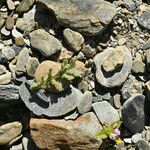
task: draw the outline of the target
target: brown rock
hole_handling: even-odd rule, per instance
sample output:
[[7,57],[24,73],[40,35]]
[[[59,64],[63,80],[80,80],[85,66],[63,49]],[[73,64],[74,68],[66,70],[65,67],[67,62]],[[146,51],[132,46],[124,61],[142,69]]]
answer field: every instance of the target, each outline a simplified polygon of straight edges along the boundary
[[98,150],[101,144],[101,140],[98,140],[92,137],[93,136],[101,129],[101,126],[94,113],[90,112],[90,113],[85,114],[78,118],[77,120],[73,121],[58,120],[38,119],[31,119],[30,122],[31,135],[36,145],[39,149],[54,150],[66,149],[67,150]]
[[15,44],[20,47],[23,47],[25,45],[25,41],[24,41],[23,37],[19,36],[20,37],[16,37],[15,40]]
[[7,30],[12,30],[14,27],[14,18],[10,16],[8,16],[6,20],[5,26]]

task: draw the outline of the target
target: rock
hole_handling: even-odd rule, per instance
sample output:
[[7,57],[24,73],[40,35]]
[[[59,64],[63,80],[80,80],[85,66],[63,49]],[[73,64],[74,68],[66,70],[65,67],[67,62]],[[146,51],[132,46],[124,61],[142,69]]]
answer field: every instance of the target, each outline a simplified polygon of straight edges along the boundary
[[139,94],[137,93],[142,94],[143,93],[142,88],[142,84],[135,79],[136,78],[132,79],[133,78],[129,79],[124,83],[124,84],[121,90],[123,99],[125,100],[136,94]]
[[27,48],[24,48],[19,54],[18,59],[16,65],[16,73],[17,75],[21,75],[26,72],[26,65],[28,61],[29,57],[29,52]]
[[10,84],[6,85],[0,85],[0,103],[3,104],[3,103],[7,103],[8,107],[9,106],[8,101],[10,103],[11,102],[12,103],[17,101],[18,99],[19,101],[19,86],[14,85]]
[[60,63],[52,61],[47,60],[45,61],[44,61],[40,64],[39,65],[36,70],[35,74],[35,78],[36,82],[40,82],[42,77],[47,78],[48,74],[50,69],[52,69],[52,73],[53,75],[57,73],[58,73],[58,72],[61,68],[61,67]]
[[101,142],[100,140],[97,140],[92,137],[93,136],[101,129],[101,127],[95,115],[92,112],[90,113],[85,114],[74,121],[57,120],[37,119],[31,119],[30,122],[31,135],[36,145],[39,149],[45,149],[49,150],[56,149],[65,148],[72,150],[86,150],[90,149],[95,150],[100,148]]
[[144,105],[145,101],[145,96],[141,94],[136,94],[138,95],[135,95],[131,97],[127,100],[125,102],[123,105],[122,110],[122,115],[123,123],[133,134],[134,132],[134,134],[142,131],[144,127],[145,123]]
[[69,47],[76,52],[79,52],[83,46],[84,42],[84,37],[79,33],[72,30],[68,28],[64,30],[63,33],[65,40]]
[[22,35],[16,28],[16,27],[15,25],[12,31],[12,36],[15,37],[13,38],[22,37]]
[[82,49],[82,51],[85,57],[86,56],[88,58],[93,58],[94,54],[95,56],[96,51],[89,45],[84,45]]
[[150,30],[150,11],[146,10],[148,11],[143,12],[143,14],[139,16],[137,20],[140,25],[145,28],[149,30]]
[[121,95],[119,94],[115,94],[113,98],[114,100],[114,107],[118,109],[121,108]]
[[146,65],[149,72],[150,72],[150,49],[146,50]]
[[6,71],[8,72],[7,73],[0,75],[0,85],[6,84],[10,83],[11,79],[11,72]]
[[10,10],[14,10],[15,9],[15,5],[13,1],[11,0],[7,0],[7,5],[9,9]]
[[0,65],[0,75],[5,74],[7,71],[6,67],[4,65]]
[[5,23],[5,28],[8,30],[12,30],[14,26],[14,18],[12,16],[8,16]]
[[47,92],[44,90],[35,91],[33,92],[29,90],[29,85],[24,83],[20,86],[20,91],[19,91],[21,99],[32,112],[37,115],[45,115],[51,117],[57,117],[62,116],[70,112],[76,108],[77,106],[78,98],[79,100],[82,96],[82,93],[77,89],[73,87],[63,92],[55,94],[48,92]]
[[79,113],[81,114],[85,114],[87,112],[91,110],[92,106],[92,100],[93,96],[92,98],[92,93],[88,91],[87,91],[82,95],[84,96],[80,99],[78,99],[78,104],[77,108]]
[[2,53],[6,56],[7,60],[10,60],[14,58],[15,57],[15,53],[13,49],[9,46],[6,46],[2,48]]
[[75,1],[70,0],[68,1],[62,1],[64,0],[57,1],[49,0],[51,1],[45,0],[37,0],[37,3],[40,5],[44,6],[54,12],[59,24],[64,25],[62,26],[68,27],[81,33],[85,35],[91,36],[96,35],[101,33],[104,29],[111,21],[115,15],[116,14],[116,10],[115,6],[107,2],[99,0],[89,1],[81,1],[83,0]]
[[8,31],[5,27],[5,26],[1,29],[1,33],[6,36],[9,36],[10,35],[10,31]]
[[21,134],[22,128],[22,124],[19,122],[11,122],[13,123],[8,123],[0,126],[0,134],[1,132],[0,137],[0,145],[4,145],[8,143],[16,137]]
[[145,85],[146,91],[147,96],[150,103],[150,81],[147,81]]
[[16,46],[23,47],[25,44],[24,38],[20,36],[21,37],[17,37],[16,36],[15,41]]
[[26,13],[23,14],[23,18],[18,18],[16,22],[16,28],[22,32],[29,31],[29,32],[33,31],[36,25],[35,18],[35,14],[36,10],[34,6],[31,10]]
[[0,63],[4,63],[7,62],[7,59],[5,55],[1,52],[0,53]]
[[39,60],[35,57],[31,57],[30,59],[29,57],[27,64],[26,65],[27,75],[30,77],[34,77],[34,75],[38,66],[39,66]]
[[150,150],[150,146],[149,143],[144,140],[139,140],[135,145],[137,150]]
[[23,148],[23,147],[22,143],[21,143],[17,145],[13,145],[9,150],[22,150]]
[[145,70],[145,65],[142,61],[138,60],[134,60],[132,66],[132,71],[137,74],[143,74]]
[[3,26],[5,21],[1,16],[0,19],[0,30]]
[[130,11],[134,11],[136,8],[136,6],[133,0],[123,0],[123,2],[122,2],[125,7]]
[[37,50],[41,52],[45,57],[48,57],[57,52],[61,50],[62,46],[60,42],[53,36],[49,34],[44,30],[40,29],[36,30],[30,33],[30,40],[31,46],[32,48]]
[[142,134],[142,138],[146,140],[148,142],[150,142],[150,132],[149,127],[148,129],[143,131]]
[[93,107],[94,111],[96,114],[99,120],[102,124],[108,123],[109,124],[113,123],[115,121],[119,120],[119,115],[117,111],[106,101],[101,101],[103,102],[97,102],[93,104]]
[[29,10],[32,5],[33,5],[34,1],[35,0],[22,0],[16,9],[17,12],[19,13],[23,13]]
[[133,143],[136,143],[140,140],[142,140],[142,135],[139,133],[137,133],[133,135],[131,139]]
[[149,40],[143,44],[142,48],[143,50],[150,49],[150,40]]
[[[95,56],[94,60],[96,67],[96,78],[97,80],[102,86],[111,88],[117,86],[119,86],[124,83],[128,76],[131,70],[132,64],[132,57],[130,51],[124,46],[119,46],[115,48],[107,48],[104,52],[100,53]],[[115,63],[113,62],[114,58],[117,58],[118,54],[119,54],[120,57],[120,51],[122,51],[121,54],[124,54],[124,60],[122,63],[122,60],[115,61]],[[107,60],[108,56],[111,56],[108,62]],[[117,68],[118,64],[120,64],[123,63],[122,65],[118,67]],[[111,64],[111,66],[110,68],[108,64]],[[105,70],[102,68],[103,66],[105,69]],[[105,72],[108,71],[110,72]],[[112,70],[114,71],[111,71]]]

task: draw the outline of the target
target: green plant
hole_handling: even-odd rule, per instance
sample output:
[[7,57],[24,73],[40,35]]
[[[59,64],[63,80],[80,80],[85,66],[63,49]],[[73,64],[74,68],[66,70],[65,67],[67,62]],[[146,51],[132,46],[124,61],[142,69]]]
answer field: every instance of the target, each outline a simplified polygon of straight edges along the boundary
[[103,128],[97,135],[96,133],[95,138],[98,138],[105,139],[109,138],[116,141],[117,144],[122,143],[122,140],[118,137],[120,136],[120,132],[119,128],[122,122],[123,121],[118,120],[110,124],[105,124],[104,123]]
[[48,90],[55,89],[57,91],[62,91],[62,86],[65,85],[70,84],[71,81],[77,77],[81,77],[83,75],[83,71],[80,70],[76,68],[75,63],[76,63],[76,59],[75,57],[69,60],[64,60],[62,64],[61,63],[61,68],[54,76],[52,73],[52,69],[50,69],[48,74],[47,78],[42,77],[42,78],[41,82],[37,83],[33,83],[30,87],[31,90],[34,90],[42,88]]

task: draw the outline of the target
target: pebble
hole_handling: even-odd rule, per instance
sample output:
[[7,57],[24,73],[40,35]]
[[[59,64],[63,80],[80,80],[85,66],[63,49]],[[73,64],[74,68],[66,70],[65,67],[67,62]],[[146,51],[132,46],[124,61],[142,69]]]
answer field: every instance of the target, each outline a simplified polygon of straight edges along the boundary
[[6,46],[2,48],[2,53],[6,56],[7,60],[10,60],[14,58],[15,57],[15,53],[13,49],[9,46]]
[[114,108],[106,101],[102,101],[104,102],[97,102],[93,104],[93,107],[94,111],[96,114],[99,120],[102,124],[106,123],[110,124],[114,122],[115,121],[119,120],[119,115],[117,111],[116,112],[115,108]]
[[63,118],[66,120],[75,120],[79,115],[80,114],[76,111],[72,113],[72,114],[65,117]]
[[7,5],[9,9],[10,10],[14,10],[15,9],[15,5],[13,1],[11,0],[7,0]]
[[141,133],[137,133],[133,135],[131,139],[133,143],[137,143],[138,141],[143,139],[142,136],[142,134]]
[[134,11],[136,8],[136,6],[133,0],[123,0],[123,5],[130,11]]
[[1,33],[6,36],[9,36],[10,35],[10,31],[8,31],[5,27],[5,26],[1,29]]
[[10,83],[11,79],[11,72],[7,72],[4,74],[0,75],[0,85],[4,85]]
[[16,28],[15,26],[12,31],[12,35],[14,38],[21,37],[22,37],[22,35]]
[[8,30],[12,30],[14,26],[14,18],[12,16],[8,16],[5,23],[5,28]]
[[139,140],[135,145],[137,150],[150,150],[150,146],[149,143],[144,140]]
[[15,41],[16,46],[23,47],[25,45],[25,41],[24,41],[23,37],[19,36],[21,37],[17,37],[16,36]]

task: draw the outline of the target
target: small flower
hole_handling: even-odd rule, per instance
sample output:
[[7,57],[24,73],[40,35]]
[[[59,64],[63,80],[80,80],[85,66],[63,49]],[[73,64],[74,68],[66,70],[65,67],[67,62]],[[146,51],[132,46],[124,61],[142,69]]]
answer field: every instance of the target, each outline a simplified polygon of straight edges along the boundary
[[117,136],[121,136],[119,135],[121,134],[119,129],[117,127],[114,131],[114,132]]
[[109,138],[113,140],[115,140],[117,136],[117,134],[113,133],[109,135]]

